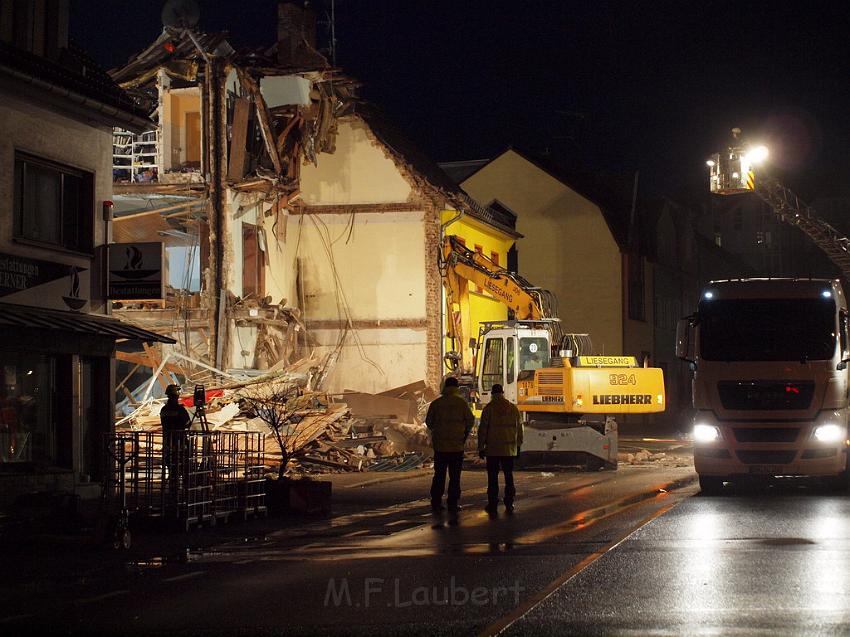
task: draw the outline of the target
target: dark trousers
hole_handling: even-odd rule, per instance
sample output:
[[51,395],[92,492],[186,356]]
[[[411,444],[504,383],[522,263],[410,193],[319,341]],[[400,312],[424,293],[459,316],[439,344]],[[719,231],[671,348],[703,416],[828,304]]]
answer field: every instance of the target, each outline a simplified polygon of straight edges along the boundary
[[513,476],[514,460],[514,456],[487,456],[487,463],[488,485],[487,491],[488,501],[489,506],[496,506],[499,499],[499,489],[498,478],[500,467],[504,475],[505,482],[504,497],[504,504],[508,506],[512,505],[516,494]]
[[458,505],[461,493],[460,482],[463,459],[463,452],[434,452],[434,475],[430,493],[432,506],[440,506],[445,488],[447,470],[449,475],[449,481],[447,499],[447,504],[450,509]]

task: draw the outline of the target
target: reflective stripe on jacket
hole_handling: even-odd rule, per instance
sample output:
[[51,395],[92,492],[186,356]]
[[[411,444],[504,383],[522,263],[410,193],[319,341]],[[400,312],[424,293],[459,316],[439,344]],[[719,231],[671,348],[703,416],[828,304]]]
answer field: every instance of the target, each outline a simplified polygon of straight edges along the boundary
[[433,401],[429,406],[426,418],[426,425],[431,431],[433,449],[439,452],[462,452],[467,437],[471,430],[474,423],[474,417],[466,401],[457,394],[457,388],[449,387],[443,390],[442,395]]
[[503,457],[516,456],[523,441],[523,427],[519,410],[501,394],[494,394],[489,402],[483,409],[478,430],[478,442],[479,452],[483,452],[488,456],[498,456]]

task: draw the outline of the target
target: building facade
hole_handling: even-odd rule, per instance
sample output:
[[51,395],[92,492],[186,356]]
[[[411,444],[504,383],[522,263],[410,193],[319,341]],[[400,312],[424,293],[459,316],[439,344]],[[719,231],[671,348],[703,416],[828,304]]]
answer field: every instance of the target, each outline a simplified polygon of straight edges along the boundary
[[105,294],[107,267],[105,246],[110,240],[112,128],[117,125],[140,131],[150,123],[126,95],[78,49],[67,40],[68,3],[23,3],[0,1],[0,255],[0,371],[0,503],[5,504],[24,494],[47,490],[98,496],[103,436],[112,430],[113,355],[117,341],[153,341],[161,338],[109,318]]

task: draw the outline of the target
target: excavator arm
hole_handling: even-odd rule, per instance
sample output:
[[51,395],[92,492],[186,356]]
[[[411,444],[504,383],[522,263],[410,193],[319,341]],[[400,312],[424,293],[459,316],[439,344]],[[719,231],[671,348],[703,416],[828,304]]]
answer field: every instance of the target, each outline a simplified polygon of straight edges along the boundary
[[470,343],[472,335],[469,295],[469,281],[487,291],[495,298],[507,306],[518,320],[539,320],[554,317],[554,302],[549,292],[533,286],[519,276],[494,263],[491,259],[466,247],[456,236],[449,235],[443,240],[440,265],[446,295],[449,336],[459,349],[451,357],[456,367],[460,367],[464,373],[473,373],[473,349]]

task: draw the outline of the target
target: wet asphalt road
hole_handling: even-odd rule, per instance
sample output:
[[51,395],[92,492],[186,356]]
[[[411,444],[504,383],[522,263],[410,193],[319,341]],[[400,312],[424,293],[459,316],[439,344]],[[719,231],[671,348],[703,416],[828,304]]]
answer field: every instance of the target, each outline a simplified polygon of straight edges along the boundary
[[491,519],[483,512],[485,477],[482,472],[465,472],[464,510],[456,520],[427,513],[427,471],[372,484],[369,474],[339,477],[334,487],[339,511],[332,519],[286,523],[273,519],[215,530],[203,544],[157,552],[159,537],[141,545],[130,557],[71,547],[7,563],[0,628],[7,635],[27,632],[125,634],[512,634],[846,634],[850,629],[850,499],[807,484],[757,490],[743,490],[716,497],[699,496],[691,467],[670,464],[652,467],[622,467],[618,472],[578,473],[524,472],[518,475],[518,513]]
[[464,509],[457,518],[430,515],[427,499],[428,471],[412,476],[390,476],[390,481],[372,485],[368,474],[342,477],[334,487],[340,512],[331,519],[285,525],[273,520],[213,530],[214,540],[198,550],[155,552],[156,542],[147,542],[128,559],[98,551],[60,550],[12,565],[0,594],[6,602],[0,616],[0,630],[84,634],[429,634],[474,634],[508,614],[555,579],[657,510],[684,496],[694,477],[690,466],[623,467],[620,471],[591,473],[526,471],[518,474],[518,514],[491,519],[484,513],[486,476],[481,470],[464,473]]
[[850,630],[850,497],[830,493],[815,485],[790,485],[783,487],[730,493],[719,497],[690,497],[637,531],[616,548],[586,568],[504,631],[507,635],[573,634],[756,635],[825,634],[846,635]]

